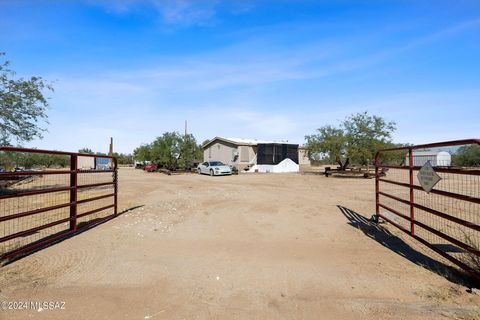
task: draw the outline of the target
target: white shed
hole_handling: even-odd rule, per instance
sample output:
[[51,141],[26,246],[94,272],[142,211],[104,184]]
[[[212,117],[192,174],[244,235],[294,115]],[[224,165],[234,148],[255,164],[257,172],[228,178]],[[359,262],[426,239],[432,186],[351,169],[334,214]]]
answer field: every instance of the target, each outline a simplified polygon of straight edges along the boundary
[[83,170],[90,170],[95,169],[95,157],[83,156],[79,156],[77,159],[77,163],[78,169]]
[[[444,151],[413,151],[413,166],[422,166],[429,161],[433,167],[438,166],[451,166],[451,153]],[[405,160],[406,166],[409,166],[409,156],[407,153]]]

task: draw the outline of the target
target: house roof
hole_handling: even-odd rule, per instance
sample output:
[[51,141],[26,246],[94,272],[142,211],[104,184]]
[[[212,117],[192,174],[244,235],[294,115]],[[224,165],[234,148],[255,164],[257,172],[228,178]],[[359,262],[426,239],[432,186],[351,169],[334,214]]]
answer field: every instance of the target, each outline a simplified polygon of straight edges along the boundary
[[436,156],[440,154],[449,154],[448,152],[444,151],[415,151],[414,149],[413,154],[413,156]]
[[205,145],[204,143],[203,148],[207,147],[215,141],[219,140],[222,141],[236,145],[241,146],[241,145],[254,146],[258,144],[274,144],[272,143],[281,144],[285,144],[290,143],[286,140],[277,141],[271,140],[260,140],[254,139],[234,138],[230,138],[218,137],[218,136],[208,141]]
[[288,143],[288,140],[282,140],[278,141],[272,140],[261,140],[253,139],[235,138],[226,138],[227,140],[232,141],[238,144],[243,144],[256,145],[260,143],[260,144],[275,143]]

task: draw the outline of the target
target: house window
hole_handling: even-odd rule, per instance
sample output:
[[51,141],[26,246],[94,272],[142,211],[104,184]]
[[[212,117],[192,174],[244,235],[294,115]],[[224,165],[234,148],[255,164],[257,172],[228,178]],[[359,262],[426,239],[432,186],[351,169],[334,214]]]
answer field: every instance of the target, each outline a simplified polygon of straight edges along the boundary
[[241,162],[249,162],[249,147],[247,146],[241,146],[240,150],[241,156]]

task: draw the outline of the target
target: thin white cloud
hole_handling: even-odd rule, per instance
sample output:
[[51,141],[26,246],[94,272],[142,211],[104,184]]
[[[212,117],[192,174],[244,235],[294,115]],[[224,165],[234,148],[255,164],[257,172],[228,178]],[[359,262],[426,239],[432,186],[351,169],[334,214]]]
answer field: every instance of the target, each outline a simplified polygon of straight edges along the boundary
[[[334,122],[354,112],[368,110],[397,121],[399,129],[395,137],[400,142],[425,142],[441,135],[441,130],[436,128],[425,133],[418,129],[412,129],[412,122],[421,127],[421,121],[412,121],[412,116],[425,114],[414,110],[422,107],[442,112],[453,112],[459,100],[467,110],[480,110],[476,102],[480,97],[472,92],[459,94],[448,93],[444,96],[434,93],[430,95],[407,94],[360,101],[347,101],[348,97],[339,97],[330,102],[324,100],[311,102],[311,107],[318,104],[318,111],[311,112],[303,105],[264,105],[273,99],[263,97],[265,102],[258,102],[254,90],[269,89],[274,82],[308,80],[375,66],[404,52],[480,26],[479,20],[472,20],[416,39],[398,48],[357,56],[351,48],[314,43],[278,50],[274,44],[262,43],[250,40],[225,48],[204,53],[158,60],[140,69],[108,71],[97,75],[72,78],[60,74],[45,77],[58,80],[52,107],[51,128],[44,141],[32,144],[49,148],[72,150],[76,148],[89,147],[100,151],[105,149],[105,140],[112,135],[118,140],[118,151],[130,152],[141,143],[148,142],[165,131],[181,130],[185,119],[189,120],[189,127],[200,141],[218,135],[281,140],[286,139],[301,143],[305,134],[309,134],[321,125]],[[451,124],[444,138],[456,138],[452,132],[465,133],[466,129],[473,133],[473,125],[460,121]],[[461,96],[476,97],[472,100],[461,100]],[[420,141],[415,141],[415,137],[426,137]],[[75,142],[69,137],[76,137]]]
[[290,115],[283,114],[274,110],[268,112],[252,111],[245,107],[244,110],[234,110],[226,113],[226,117],[230,119],[235,119],[234,121],[240,122],[246,133],[254,133],[258,136],[270,138],[273,137],[287,137],[293,134],[298,128],[295,118]]
[[[87,80],[91,83],[100,82],[102,85],[110,80],[115,88],[121,84],[135,88],[141,87],[147,90],[159,90],[166,89],[177,92],[206,91],[236,87],[253,87],[274,82],[305,79],[321,77],[334,73],[338,70],[330,65],[327,60],[331,58],[332,50],[318,45],[312,46],[298,47],[294,49],[285,50],[280,53],[271,53],[269,46],[257,47],[248,42],[243,44],[217,50],[204,54],[159,60],[141,69],[111,71]],[[326,64],[316,71],[311,64]]]
[[206,91],[237,87],[257,87],[274,82],[316,79],[347,72],[364,69],[378,65],[406,52],[453,35],[460,32],[480,27],[480,19],[464,22],[424,36],[419,37],[399,46],[358,56],[352,53],[352,48],[348,46],[342,47],[322,43],[306,44],[292,48],[283,48],[279,52],[276,45],[259,42],[255,40],[248,40],[223,48],[204,53],[182,56],[175,58],[160,59],[143,68],[132,70],[127,69],[107,72],[96,78],[89,78],[88,82],[93,86],[108,91],[109,82],[113,87],[124,86],[127,90],[163,90],[167,89],[175,92]]
[[96,5],[102,5],[108,11],[119,14],[125,14],[138,10],[143,6],[150,8],[158,14],[162,22],[169,25],[181,25],[185,26],[196,25],[202,25],[211,23],[216,17],[220,6],[226,7],[229,12],[235,14],[241,14],[249,11],[253,8],[253,4],[242,1],[199,0],[104,0],[96,1],[90,0],[89,3]]
[[[122,90],[122,86],[111,88],[108,95],[103,95],[102,90],[92,91],[85,97],[85,90],[92,90],[91,84],[83,88],[78,81],[76,94],[66,90],[68,86],[59,88],[56,99],[53,101],[50,120],[52,124],[43,141],[35,141],[30,145],[38,147],[71,150],[87,147],[100,151],[107,150],[109,137],[114,136],[116,151],[129,152],[142,143],[150,142],[165,131],[182,131],[184,120],[188,120],[189,130],[201,141],[216,136],[230,136],[261,139],[286,140],[297,143],[303,143],[304,135],[313,133],[317,127],[327,124],[336,124],[347,115],[365,110],[397,122],[398,131],[393,135],[396,142],[422,143],[431,141],[466,138],[478,134],[478,126],[475,119],[480,118],[480,109],[478,105],[480,91],[477,87],[470,90],[437,92],[412,92],[388,96],[369,97],[356,102],[350,96],[331,98],[313,104],[316,108],[293,108],[287,103],[266,107],[260,102],[244,100],[236,96],[228,97],[219,95],[217,99],[201,99],[194,95],[182,103],[169,99],[156,98],[150,91],[140,94]],[[68,104],[68,110],[61,109]],[[446,116],[450,120],[445,122]]]
[[153,4],[161,14],[164,21],[169,24],[179,24],[188,25],[205,23],[214,17],[216,13],[216,6],[219,1],[207,0],[202,1],[172,0],[170,1],[152,1]]

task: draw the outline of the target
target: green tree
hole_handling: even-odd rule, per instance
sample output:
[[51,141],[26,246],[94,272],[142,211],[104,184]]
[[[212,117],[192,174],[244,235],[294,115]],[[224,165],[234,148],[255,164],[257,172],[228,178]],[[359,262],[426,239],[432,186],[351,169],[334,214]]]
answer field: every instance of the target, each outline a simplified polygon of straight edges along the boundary
[[172,170],[177,168],[179,158],[181,154],[181,149],[182,139],[177,132],[165,132],[162,136],[157,138],[151,145],[151,156],[153,160],[158,163],[162,166]]
[[340,165],[341,170],[345,170],[351,162],[364,165],[372,163],[377,150],[392,146],[391,135],[396,128],[394,122],[388,122],[378,116],[370,115],[366,112],[362,112],[348,117],[341,123],[339,127],[335,127],[328,125],[319,128],[315,134],[306,136],[306,145],[309,150],[310,157],[315,154],[323,154]]
[[69,156],[59,155],[50,155],[51,159],[49,164],[51,165],[49,166],[58,166],[64,168],[70,165],[70,158]]
[[345,156],[347,151],[346,148],[346,138],[344,130],[327,125],[318,129],[316,134],[305,136],[307,141],[306,145],[309,151],[310,158],[314,158],[314,155],[322,154],[327,156],[330,161],[338,163],[342,168],[348,166],[347,160]]
[[117,158],[117,163],[120,165],[129,165],[133,164],[133,156],[129,154],[118,153],[114,152],[113,155],[113,156]]
[[452,161],[454,165],[461,166],[479,166],[480,164],[480,145],[466,145],[466,146],[459,147],[457,151],[453,156],[453,157]]
[[78,150],[79,153],[90,154],[94,154],[94,151],[93,153],[92,149],[85,147],[83,148]]
[[18,161],[19,166],[27,168],[31,168],[36,167],[41,165],[42,160],[42,156],[41,154],[29,153],[22,153],[20,157],[17,161]]
[[[37,137],[42,138],[42,132],[46,131],[42,124],[48,124],[48,118],[46,112],[49,104],[43,93],[46,90],[53,90],[52,86],[40,77],[33,76],[28,79],[21,78],[13,79],[15,72],[11,70],[9,61],[5,61],[0,64],[0,144],[9,145],[13,138],[18,143],[30,141]],[[0,58],[6,54],[0,52]]]
[[145,144],[136,148],[133,153],[135,160],[143,162],[147,161],[151,161],[153,160],[151,154],[152,148],[150,144]]
[[200,145],[198,145],[195,138],[192,134],[188,134],[183,136],[179,141],[180,145],[180,153],[178,159],[178,163],[179,167],[186,169],[191,168],[194,160],[202,159],[203,155],[203,150]]
[[195,160],[200,161],[202,161],[204,156],[204,151],[202,146],[204,145],[198,144],[195,153]]
[[381,117],[373,115],[369,115],[367,112],[363,112],[347,117],[343,123],[343,127],[345,131],[346,135],[348,155],[354,162],[362,165],[366,165],[372,163],[375,154],[377,150],[392,146],[391,135],[395,130],[396,126],[394,122],[387,122]]
[[70,157],[65,155],[46,154],[30,153],[8,152],[0,152],[0,167],[10,170],[16,167],[24,167],[29,169],[37,167],[38,168],[66,167],[70,162]]
[[162,166],[172,170],[179,168],[186,169],[190,168],[193,164],[194,160],[199,160],[203,158],[203,151],[202,146],[198,144],[193,134],[181,135],[177,132],[165,132],[162,136],[158,137],[150,144],[144,144],[136,148],[133,153],[133,158],[138,161],[151,161],[157,163]]

